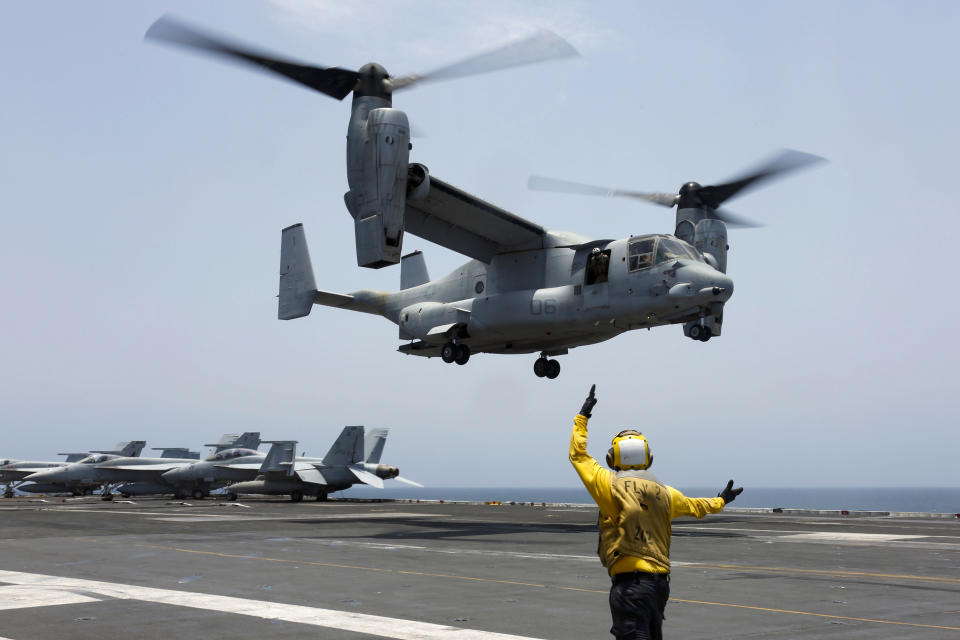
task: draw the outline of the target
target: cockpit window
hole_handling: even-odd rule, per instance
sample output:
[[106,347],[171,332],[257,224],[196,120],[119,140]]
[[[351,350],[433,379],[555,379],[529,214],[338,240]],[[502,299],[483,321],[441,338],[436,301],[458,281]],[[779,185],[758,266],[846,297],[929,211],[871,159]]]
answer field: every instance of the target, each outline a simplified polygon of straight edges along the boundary
[[679,259],[689,259],[700,260],[699,256],[693,248],[685,243],[669,237],[660,237],[656,254],[656,264]]
[[79,461],[82,464],[96,464],[104,462],[110,458],[107,455],[99,454],[97,455],[91,455],[86,457]]
[[221,451],[207,458],[206,461],[219,461],[232,459],[234,458],[257,454],[256,451],[244,448],[234,448]]
[[629,260],[629,271],[635,271],[647,268],[653,265],[653,256],[655,237],[647,237],[631,241],[628,248]]

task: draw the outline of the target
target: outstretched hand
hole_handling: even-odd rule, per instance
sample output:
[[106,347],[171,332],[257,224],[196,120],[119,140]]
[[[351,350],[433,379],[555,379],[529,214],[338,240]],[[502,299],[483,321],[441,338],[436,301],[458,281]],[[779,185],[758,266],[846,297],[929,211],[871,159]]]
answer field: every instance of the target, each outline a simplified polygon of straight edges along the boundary
[[590,418],[593,407],[596,405],[597,401],[595,394],[596,385],[593,384],[579,414],[589,418]]
[[743,492],[743,487],[733,488],[734,481],[732,479],[728,481],[726,487],[717,495],[720,497],[728,504],[734,500],[739,495]]

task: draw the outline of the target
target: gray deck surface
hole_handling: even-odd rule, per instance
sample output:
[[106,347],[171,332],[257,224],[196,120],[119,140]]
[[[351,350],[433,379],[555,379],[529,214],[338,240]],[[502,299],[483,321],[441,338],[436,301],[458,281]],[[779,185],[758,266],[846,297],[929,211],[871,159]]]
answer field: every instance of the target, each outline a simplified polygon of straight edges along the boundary
[[[596,558],[595,508],[333,501],[326,503],[251,499],[237,506],[214,500],[178,502],[162,499],[136,499],[134,504],[104,503],[95,497],[41,502],[18,499],[0,500],[0,639],[205,638],[440,638],[484,640],[516,636],[554,640],[609,637],[608,581]],[[729,513],[675,522],[672,556],[674,564],[665,631],[666,638],[960,638],[960,520],[941,519]]]

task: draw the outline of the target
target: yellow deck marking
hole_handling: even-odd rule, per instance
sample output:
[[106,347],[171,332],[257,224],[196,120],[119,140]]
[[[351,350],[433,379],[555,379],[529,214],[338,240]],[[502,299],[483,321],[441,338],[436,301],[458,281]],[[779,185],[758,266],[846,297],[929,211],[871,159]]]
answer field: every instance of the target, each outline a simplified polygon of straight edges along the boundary
[[[525,586],[536,588],[552,588],[542,584],[447,574],[440,574],[350,565],[235,554],[138,543],[134,546],[233,559],[243,559],[302,565],[319,566],[412,575]],[[740,604],[691,600],[671,597],[670,602],[731,608],[763,612],[814,617],[917,628],[943,630],[960,632],[960,627],[945,626],[848,616],[793,610],[771,608]],[[823,570],[815,570],[724,564],[696,563],[695,566],[731,570],[760,570],[782,572],[808,573],[841,577],[858,576],[893,578],[958,583],[959,579],[893,574]],[[564,586],[551,587],[562,590],[594,593],[607,595],[608,591]]]
[[867,577],[943,583],[954,584],[960,584],[960,578],[929,576],[921,576],[905,574],[894,574],[871,572],[819,569],[808,569],[780,567],[710,563],[695,563],[696,566],[703,567],[730,570],[747,571],[751,570],[760,571],[791,573],[837,577]]

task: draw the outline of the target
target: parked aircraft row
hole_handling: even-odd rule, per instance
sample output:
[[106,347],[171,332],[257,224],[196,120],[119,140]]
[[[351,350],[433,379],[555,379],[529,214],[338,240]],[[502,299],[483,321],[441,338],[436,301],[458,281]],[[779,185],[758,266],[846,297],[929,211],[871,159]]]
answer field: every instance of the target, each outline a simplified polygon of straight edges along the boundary
[[[179,499],[188,495],[200,500],[215,490],[224,488],[232,500],[240,494],[289,495],[294,502],[308,495],[324,501],[330,493],[342,490],[359,483],[382,488],[384,479],[393,479],[418,487],[422,485],[400,476],[397,467],[379,464],[388,433],[386,429],[365,430],[364,426],[346,426],[323,458],[295,456],[297,440],[261,441],[259,431],[224,435],[212,448],[209,456],[200,461],[199,453],[183,448],[154,448],[162,452],[160,457],[140,457],[145,441],[120,442],[114,450],[57,454],[67,457],[63,462],[29,461],[0,459],[0,483],[6,483],[5,497],[12,497],[15,490],[31,493],[72,493],[76,495],[90,494],[99,489],[103,500],[112,500],[115,493],[123,496],[171,494]],[[257,450],[261,443],[272,445],[266,454]]]

